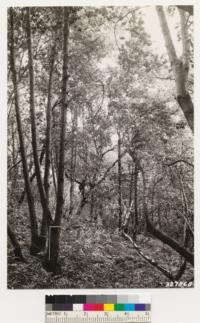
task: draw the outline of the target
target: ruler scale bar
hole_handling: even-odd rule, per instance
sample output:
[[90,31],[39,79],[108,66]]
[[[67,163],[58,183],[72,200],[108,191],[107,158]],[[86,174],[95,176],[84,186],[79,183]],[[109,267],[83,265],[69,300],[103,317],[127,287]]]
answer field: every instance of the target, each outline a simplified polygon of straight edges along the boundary
[[91,323],[110,322],[108,323],[115,322],[147,322],[151,322],[150,317],[150,311],[140,312],[124,312],[124,311],[116,313],[117,312],[82,312],[78,313],[76,312],[52,311],[48,312],[47,310],[46,315],[46,323],[55,323],[59,322],[64,323],[82,323],[80,322],[86,323],[93,322]]

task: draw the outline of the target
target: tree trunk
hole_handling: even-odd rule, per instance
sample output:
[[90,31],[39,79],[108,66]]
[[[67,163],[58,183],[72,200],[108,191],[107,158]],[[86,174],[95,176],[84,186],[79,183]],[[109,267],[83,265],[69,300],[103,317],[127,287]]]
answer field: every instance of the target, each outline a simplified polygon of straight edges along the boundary
[[34,204],[34,200],[30,185],[28,170],[27,162],[27,158],[25,150],[24,140],[22,128],[22,124],[20,111],[19,104],[18,93],[17,76],[15,64],[15,60],[14,37],[14,10],[10,7],[10,17],[11,33],[10,58],[10,62],[12,74],[12,79],[14,90],[15,111],[16,115],[17,124],[21,156],[22,162],[24,179],[25,183],[25,187],[27,195],[27,199],[29,210],[30,219],[31,227],[31,246],[30,250],[32,254],[36,252],[39,251],[38,246],[38,229],[36,216]]
[[64,201],[63,197],[64,183],[64,173],[65,151],[65,140],[66,128],[67,106],[67,95],[68,63],[68,51],[69,29],[69,11],[68,7],[64,7],[63,10],[63,70],[62,93],[62,103],[61,107],[60,130],[60,147],[59,156],[58,175],[58,179],[57,196],[55,216],[54,225],[56,228],[52,232],[52,237],[50,243],[50,249],[49,266],[51,271],[55,272],[58,267],[59,248],[60,236],[60,230]]
[[90,219],[93,220],[94,208],[95,204],[95,200],[94,191],[92,191],[90,205]]
[[183,247],[178,243],[174,240],[159,230],[155,228],[147,216],[146,221],[147,219],[147,230],[153,235],[164,243],[171,247],[171,248],[177,252],[187,261],[193,266],[194,266],[194,255],[190,252],[184,247]]
[[[132,214],[132,218],[134,215],[133,222],[134,225],[133,230],[133,237],[134,239],[137,233],[138,225],[138,168],[137,163],[135,163],[134,180],[134,214]],[[131,212],[133,213],[132,210]]]
[[72,141],[71,146],[72,144],[71,151],[71,172],[70,195],[70,202],[69,215],[70,217],[73,213],[74,207],[74,190],[75,182],[74,177],[75,179],[76,162],[77,146],[76,148],[77,142],[77,120],[77,108],[75,105],[74,110],[74,114],[72,130]]
[[129,208],[131,205],[132,201],[133,187],[134,177],[134,173],[133,166],[131,166],[131,173],[129,169],[129,175],[131,175],[130,181],[129,196]]
[[[46,109],[46,120],[47,124],[46,129],[46,142],[45,146],[46,150],[45,157],[45,162],[44,183],[44,187],[46,195],[46,201],[49,209],[49,177],[51,162],[51,140],[52,120],[52,116],[51,99],[52,83],[54,66],[55,58],[56,47],[55,43],[54,43],[51,50],[50,65],[49,81],[48,88],[47,111]],[[47,218],[46,218],[44,210],[43,209],[43,214],[42,221],[40,237],[41,238],[42,248],[45,249],[46,242],[47,228]]]
[[[39,158],[40,165],[42,164],[45,154],[45,145],[44,145],[40,155],[40,160]],[[26,193],[26,191],[25,188],[21,194],[20,198],[19,199],[19,204],[21,204],[24,200]],[[32,183],[36,176],[36,175],[35,171],[30,177],[29,179],[30,183]]]
[[55,58],[56,45],[55,44],[52,46],[52,50],[50,60],[50,71],[49,75],[48,94],[47,105],[46,116],[46,120],[47,124],[46,129],[46,142],[45,146],[46,150],[45,157],[45,163],[44,182],[44,188],[46,193],[47,203],[48,205],[49,199],[49,176],[51,161],[51,139],[52,119],[52,109],[51,107],[52,83],[54,66]]
[[129,197],[129,212],[127,220],[125,218],[124,227],[124,232],[127,233],[128,233],[128,231],[129,225],[131,218],[133,223],[133,219],[132,204],[132,200],[133,188],[134,176],[134,172],[133,167],[132,165],[130,169],[129,167],[129,176],[131,177],[130,180]]
[[57,195],[57,180],[55,167],[54,152],[52,148],[51,155],[51,162],[52,172],[53,182],[55,194],[56,197]]
[[[16,164],[17,156],[15,144],[15,133],[14,124],[14,120],[12,120],[12,127],[11,132],[12,130],[11,134],[12,138],[12,165],[15,165]],[[12,193],[16,192],[16,188],[18,172],[18,168],[14,168],[12,174]],[[16,195],[12,197],[15,197],[14,201],[16,201]]]
[[172,67],[175,80],[177,101],[182,110],[185,117],[189,126],[193,133],[194,129],[194,109],[193,104],[191,98],[189,94],[186,90],[186,84],[188,71],[189,67],[188,60],[188,41],[186,24],[184,24],[185,19],[184,18],[184,13],[182,9],[180,14],[181,18],[181,30],[183,46],[183,61],[178,59],[167,22],[165,14],[162,6],[156,6],[156,8],[161,27],[162,32],[164,37],[166,47],[170,62]]
[[28,6],[26,9],[26,31],[27,37],[28,59],[29,78],[30,84],[30,112],[31,126],[32,142],[33,156],[35,168],[36,177],[37,181],[40,198],[42,208],[42,210],[48,224],[49,226],[52,222],[51,214],[48,206],[47,199],[42,180],[40,169],[40,165],[38,156],[37,137],[37,131],[35,119],[35,112],[34,91],[34,76],[33,67],[32,46],[31,28],[30,23],[30,10],[31,10]]
[[118,200],[119,218],[119,222],[118,226],[120,231],[122,224],[122,175],[121,158],[121,138],[119,130],[118,133]]
[[21,248],[14,233],[11,228],[9,224],[7,224],[7,229],[8,235],[12,244],[14,248],[14,253],[16,257],[23,261],[24,261],[24,259],[22,253]]

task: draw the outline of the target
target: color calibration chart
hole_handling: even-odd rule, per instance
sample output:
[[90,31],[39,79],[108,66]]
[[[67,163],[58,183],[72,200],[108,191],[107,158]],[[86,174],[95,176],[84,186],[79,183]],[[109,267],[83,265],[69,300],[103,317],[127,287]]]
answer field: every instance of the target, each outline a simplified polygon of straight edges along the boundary
[[51,296],[46,296],[45,323],[99,323],[129,322],[131,323],[138,322],[142,323],[151,322],[151,306],[150,297],[146,295],[49,295]]

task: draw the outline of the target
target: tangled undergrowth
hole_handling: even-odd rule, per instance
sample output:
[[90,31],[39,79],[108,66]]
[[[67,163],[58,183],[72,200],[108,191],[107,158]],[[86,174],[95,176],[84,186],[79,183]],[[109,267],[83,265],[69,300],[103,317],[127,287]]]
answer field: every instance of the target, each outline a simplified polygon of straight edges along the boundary
[[[166,287],[168,279],[164,276],[155,268],[149,264],[139,255],[132,245],[121,236],[117,230],[109,230],[88,221],[81,220],[77,226],[70,224],[62,230],[60,250],[60,259],[62,267],[62,273],[58,275],[54,275],[46,271],[42,265],[42,259],[44,255],[31,256],[29,253],[26,236],[27,232],[23,232],[20,238],[20,242],[26,263],[18,262],[14,257],[10,244],[8,250],[8,288],[13,289],[20,289],[75,288],[147,288]],[[143,252],[158,261],[160,265],[175,272],[177,271],[181,260],[179,256],[168,247],[149,236],[138,235],[137,242]],[[193,269],[188,265],[186,270],[181,279],[183,281],[188,281],[192,279]]]

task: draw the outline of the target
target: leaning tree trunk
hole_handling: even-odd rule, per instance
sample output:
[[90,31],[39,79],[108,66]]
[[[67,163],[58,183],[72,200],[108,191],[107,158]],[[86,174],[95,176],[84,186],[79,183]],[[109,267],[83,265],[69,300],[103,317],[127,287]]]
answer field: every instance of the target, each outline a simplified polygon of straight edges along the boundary
[[176,88],[176,93],[177,101],[182,110],[185,117],[189,126],[193,133],[194,129],[194,109],[192,101],[190,95],[186,89],[186,84],[188,75],[189,67],[189,48],[188,33],[186,23],[186,19],[184,10],[179,9],[180,16],[181,20],[181,32],[183,48],[183,59],[178,59],[175,49],[167,22],[163,7],[161,6],[156,6],[156,8],[161,27],[162,32],[164,37],[166,47],[170,62],[172,67],[175,80]]
[[[48,225],[52,224],[52,220],[50,211],[48,206],[46,193],[45,192],[42,180],[38,155],[37,132],[35,117],[35,109],[34,86],[34,75],[33,66],[32,43],[31,29],[30,20],[30,8],[26,8],[26,31],[27,37],[28,59],[29,78],[30,86],[30,110],[31,128],[32,142],[33,156],[36,176],[40,199],[44,215],[48,224]],[[41,250],[43,247],[43,238],[41,241]]]
[[143,169],[139,161],[138,162],[138,166],[140,171],[141,171],[143,182],[143,207],[146,223],[146,227],[148,232],[161,241],[165,244],[166,244],[178,253],[188,262],[193,266],[194,266],[194,255],[184,247],[176,241],[161,231],[156,228],[149,218],[148,213],[146,195],[146,185],[145,174]]
[[67,107],[67,90],[68,68],[68,52],[69,30],[69,11],[68,7],[64,7],[63,10],[63,69],[62,92],[62,103],[61,107],[60,128],[60,145],[59,156],[58,175],[57,198],[56,204],[55,219],[53,225],[51,229],[51,239],[49,243],[49,269],[54,272],[59,268],[58,265],[60,237],[61,221],[62,217],[64,200],[63,196],[64,186],[64,172],[65,150],[65,139],[66,129]]
[[10,40],[10,62],[12,75],[12,79],[14,91],[14,95],[15,109],[17,125],[19,140],[20,150],[22,161],[24,179],[25,183],[25,187],[27,195],[27,199],[29,210],[30,219],[31,227],[31,245],[30,250],[32,254],[38,251],[38,230],[37,221],[34,204],[34,200],[30,185],[26,153],[25,150],[24,138],[23,134],[21,117],[19,105],[18,87],[17,80],[17,76],[15,63],[14,32],[14,10],[10,7],[10,24],[11,28],[10,35],[11,39]]
[[134,162],[137,162],[138,169],[140,172],[142,176],[143,186],[143,210],[146,224],[146,228],[147,232],[151,233],[152,235],[161,241],[165,244],[166,244],[178,253],[188,262],[193,266],[194,266],[194,255],[184,247],[176,241],[161,231],[156,228],[149,218],[148,214],[147,199],[147,189],[146,184],[145,173],[142,166],[140,161],[137,157],[133,152],[129,151],[130,156],[132,157]]

